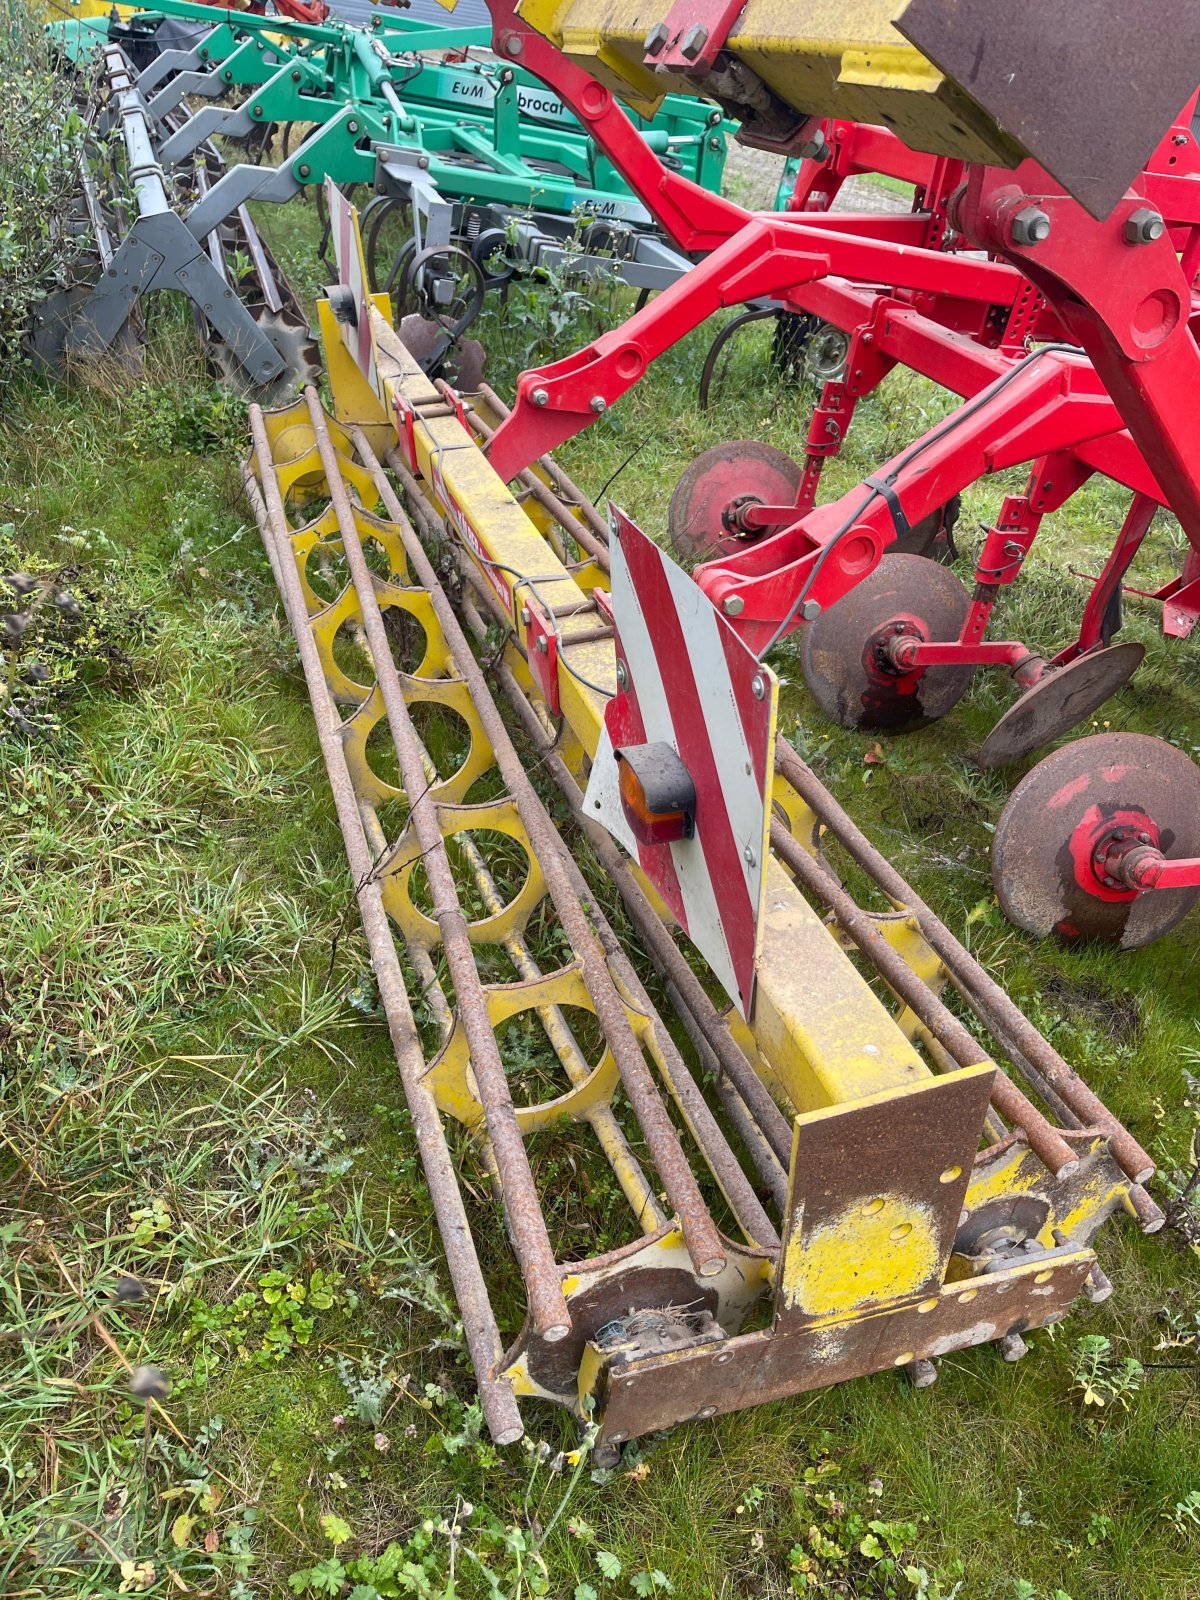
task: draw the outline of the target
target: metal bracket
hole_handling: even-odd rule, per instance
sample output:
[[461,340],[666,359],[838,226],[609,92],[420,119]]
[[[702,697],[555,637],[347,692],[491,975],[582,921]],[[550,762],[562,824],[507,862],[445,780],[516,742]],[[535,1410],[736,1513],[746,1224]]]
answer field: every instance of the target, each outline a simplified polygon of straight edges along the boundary
[[643,64],[652,71],[663,71],[681,74],[699,74],[710,69],[724,46],[733,25],[745,7],[744,0],[700,0],[676,0],[664,21],[651,30],[647,37]]

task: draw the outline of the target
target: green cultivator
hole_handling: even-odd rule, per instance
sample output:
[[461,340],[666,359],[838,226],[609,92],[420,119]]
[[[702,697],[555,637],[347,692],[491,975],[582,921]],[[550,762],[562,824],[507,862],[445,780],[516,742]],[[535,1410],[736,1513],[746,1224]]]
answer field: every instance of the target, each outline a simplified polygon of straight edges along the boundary
[[[364,232],[372,277],[412,318],[406,330],[432,372],[462,377],[463,335],[487,293],[523,265],[547,267],[569,259],[575,272],[614,274],[645,293],[673,282],[691,263],[663,240],[649,214],[558,98],[521,69],[485,55],[488,30],[425,26],[391,18],[366,29],[215,10],[183,0],[166,0],[156,11],[54,24],[52,31],[63,59],[100,92],[80,154],[79,230],[90,242],[76,280],[45,307],[32,338],[39,359],[55,367],[71,355],[129,341],[143,295],[164,288],[188,293],[198,324],[229,373],[260,389],[306,373],[308,332],[257,233],[248,206],[282,202],[331,180],[365,200]],[[665,163],[715,191],[720,186],[728,126],[717,111],[694,100],[670,97],[642,135]],[[220,152],[234,144],[254,159],[227,168]]]

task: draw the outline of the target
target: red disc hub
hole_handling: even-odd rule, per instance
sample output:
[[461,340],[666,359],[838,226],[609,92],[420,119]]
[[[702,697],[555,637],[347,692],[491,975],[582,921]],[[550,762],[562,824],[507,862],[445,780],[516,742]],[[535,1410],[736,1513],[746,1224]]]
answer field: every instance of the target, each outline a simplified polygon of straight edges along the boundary
[[1157,826],[1151,818],[1136,810],[1124,811],[1115,816],[1101,817],[1097,808],[1092,808],[1073,831],[1069,846],[1075,866],[1076,882],[1088,892],[1111,901],[1130,901],[1151,885],[1139,879],[1148,865],[1163,860]]

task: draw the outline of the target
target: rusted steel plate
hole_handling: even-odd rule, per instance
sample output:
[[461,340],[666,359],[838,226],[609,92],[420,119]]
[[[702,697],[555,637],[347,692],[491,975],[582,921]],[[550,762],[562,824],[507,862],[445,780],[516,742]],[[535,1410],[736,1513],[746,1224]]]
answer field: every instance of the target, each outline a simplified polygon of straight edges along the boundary
[[1160,0],[1152,9],[1128,0],[957,0],[911,0],[897,20],[898,30],[967,93],[1099,220],[1109,216],[1200,79],[1200,6],[1193,0]]
[[989,1062],[867,1101],[814,1113],[797,1120],[786,1231],[784,1236],[779,1301],[781,1316],[800,1325],[872,1311],[888,1303],[938,1291],[950,1255],[996,1070]]
[[883,1314],[817,1327],[783,1326],[696,1349],[670,1352],[614,1369],[609,1375],[600,1443],[617,1443],[701,1417],[737,1410],[877,1372],[896,1368],[1060,1320],[1081,1290],[1095,1259],[1091,1250],[1049,1255],[1015,1269],[947,1285],[936,1294]]

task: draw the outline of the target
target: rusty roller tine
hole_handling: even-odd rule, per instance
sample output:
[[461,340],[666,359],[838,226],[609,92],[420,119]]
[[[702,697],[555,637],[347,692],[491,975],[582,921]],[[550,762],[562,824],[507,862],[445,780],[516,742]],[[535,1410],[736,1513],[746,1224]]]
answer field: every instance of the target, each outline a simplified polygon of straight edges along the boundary
[[[537,458],[537,463],[568,499],[570,510],[576,510],[592,531],[605,552],[605,570],[607,570],[607,551],[609,532],[606,520],[552,456],[543,455]],[[478,392],[502,420],[510,416],[510,407],[487,383],[481,383]],[[574,519],[567,524],[568,531],[574,535]]]
[[[598,860],[616,886],[658,970],[675,988],[717,1056],[722,1071],[727,1075],[760,1127],[772,1154],[786,1171],[790,1165],[792,1138],[790,1123],[735,1042],[726,1021],[704,989],[610,838],[594,832],[588,836]],[[387,452],[387,462],[407,489],[416,514],[433,537],[441,531],[423,510],[419,486],[395,450]],[[497,603],[465,554],[455,549],[455,559],[464,578],[494,621],[503,622]],[[552,753],[546,756],[546,765],[578,815],[582,795],[578,786],[561,759]],[[525,695],[508,691],[520,715],[528,708],[530,735],[544,745],[545,735]],[[496,670],[502,677],[506,670],[501,663]]]
[[[777,822],[772,823],[772,846],[804,888],[834,913],[840,925],[894,991],[936,1037],[959,1066],[976,1065],[990,1060],[988,1053],[887,942],[872,921],[828,872]],[[1056,1177],[1062,1178],[1079,1169],[1078,1155],[1016,1085],[998,1070],[993,1086],[991,1100],[1003,1117],[1021,1128],[1036,1154]]]
[[330,699],[296,573],[282,503],[270,467],[270,454],[260,412],[255,406],[250,417],[267,503],[248,468],[245,485],[299,650],[339,821],[345,838],[349,866],[429,1193],[445,1245],[447,1261],[489,1431],[498,1444],[514,1443],[524,1432],[512,1387],[491,1375],[504,1354],[442,1124],[431,1092],[423,1080],[425,1062],[383,902],[381,884],[373,874],[374,860],[364,833],[341,740],[341,726]]
[[598,934],[615,973],[636,1007],[652,1016],[656,1040],[667,1085],[748,1240],[763,1248],[778,1249],[781,1239],[761,1205],[675,1043],[655,1011],[650,998],[572,858],[566,856],[565,863],[580,896],[592,899]]
[[487,1129],[503,1184],[505,1208],[528,1291],[530,1313],[541,1337],[553,1342],[568,1336],[571,1320],[537,1192],[471,945],[467,920],[459,900],[436,805],[422,799],[427,786],[420,744],[392,657],[371,574],[360,546],[353,510],[317,392],[309,385],[304,391],[318,451],[358,601],[405,793],[419,797],[410,806],[409,821],[418,841],[433,903],[432,915],[438,925],[482,1103]]
[[984,1023],[1016,1046],[1013,1063],[1029,1062],[1085,1125],[1097,1127],[1109,1138],[1113,1154],[1122,1170],[1136,1183],[1143,1184],[1156,1170],[1149,1155],[988,974],[923,900],[874,847],[786,741],[779,740],[776,761],[781,772],[860,866],[866,870],[886,895],[915,915],[926,939],[952,975],[968,1003]]
[[549,894],[572,949],[580,962],[586,987],[669,1201],[678,1217],[689,1253],[701,1277],[720,1273],[727,1259],[724,1246],[642,1052],[602,948],[569,877],[566,852],[552,822],[528,778],[475,657],[425,551],[362,433],[352,435],[361,459],[375,475],[378,490],[399,529],[414,570],[427,592],[462,677],[467,682],[480,722],[544,874]]
[[[644,1232],[651,1233],[665,1226],[668,1221],[610,1106],[605,1106],[583,1113],[591,1125],[615,1175]],[[574,1085],[586,1082],[591,1070],[574,1037],[560,1007],[537,1007],[537,1014],[568,1077]],[[467,834],[459,841],[489,915],[501,913],[504,903],[480,853]],[[507,936],[504,945],[522,979],[539,978],[543,975],[523,938],[514,931]]]

